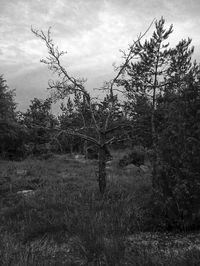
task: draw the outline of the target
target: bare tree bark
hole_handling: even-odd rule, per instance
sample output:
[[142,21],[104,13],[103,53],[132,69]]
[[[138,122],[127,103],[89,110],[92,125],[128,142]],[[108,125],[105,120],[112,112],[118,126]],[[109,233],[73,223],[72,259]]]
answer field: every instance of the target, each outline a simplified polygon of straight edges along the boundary
[[98,177],[99,189],[102,194],[104,194],[106,187],[106,149],[104,144],[103,146],[99,147],[99,172]]
[[99,189],[102,194],[105,192],[106,186],[106,162],[107,156],[106,152],[107,148],[105,142],[106,144],[106,133],[104,132],[100,132],[99,137],[99,144],[100,142],[98,158],[99,162],[99,174],[98,179],[99,185]]

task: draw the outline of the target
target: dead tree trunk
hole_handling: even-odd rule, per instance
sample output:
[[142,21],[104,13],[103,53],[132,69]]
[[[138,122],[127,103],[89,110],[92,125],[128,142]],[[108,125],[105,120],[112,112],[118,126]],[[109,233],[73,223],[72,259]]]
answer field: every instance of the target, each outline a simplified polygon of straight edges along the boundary
[[106,186],[106,149],[105,140],[105,136],[106,135],[102,134],[100,136],[100,142],[98,158],[99,164],[99,171],[98,175],[99,189],[102,194],[105,192]]
[[99,189],[102,194],[105,192],[106,186],[106,151],[105,146],[99,148],[99,174],[98,179],[99,185]]

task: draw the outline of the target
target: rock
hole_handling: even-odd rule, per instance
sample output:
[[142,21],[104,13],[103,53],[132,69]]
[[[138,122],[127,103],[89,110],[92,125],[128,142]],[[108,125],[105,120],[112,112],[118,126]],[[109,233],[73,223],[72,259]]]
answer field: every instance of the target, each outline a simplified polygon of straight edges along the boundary
[[125,168],[124,166],[124,170],[134,170],[138,171],[139,170],[139,166],[138,168],[137,166],[133,164],[131,164],[127,165]]
[[81,154],[78,154],[73,157],[77,160],[80,160],[85,159],[85,156]]
[[125,168],[124,166],[124,170],[128,173],[135,173],[133,172],[137,173],[140,172],[140,168],[133,164],[131,164],[127,165]]
[[112,162],[111,160],[109,161],[107,161],[106,164],[106,170],[111,170],[112,168],[112,164],[111,166]]
[[17,169],[16,174],[19,176],[25,176],[27,174],[27,170],[23,169]]
[[145,165],[140,165],[140,169],[145,173],[147,173],[149,171],[149,167]]
[[[87,149],[87,159],[96,160],[98,159],[98,152],[99,152],[97,147],[95,146],[89,146]],[[105,150],[106,157],[106,161],[108,161],[112,160],[112,156],[109,150],[108,149],[107,147]]]
[[18,191],[17,194],[22,196],[27,197],[34,196],[35,195],[35,191],[33,190],[21,190],[23,191]]

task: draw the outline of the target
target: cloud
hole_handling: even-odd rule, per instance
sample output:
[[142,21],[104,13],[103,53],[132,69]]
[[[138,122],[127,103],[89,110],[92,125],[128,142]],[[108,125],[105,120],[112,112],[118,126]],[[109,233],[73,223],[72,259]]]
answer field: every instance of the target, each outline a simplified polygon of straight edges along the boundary
[[[193,37],[193,43],[196,47],[195,57],[198,57],[199,50],[198,45],[200,41],[199,32],[200,14],[200,1],[192,0],[150,0],[146,1],[136,0],[37,0],[1,0],[0,19],[0,60],[1,58],[0,73],[4,74],[12,87],[16,88],[17,92],[17,97],[21,106],[25,106],[26,97],[32,97],[34,93],[43,95],[43,90],[47,85],[47,81],[50,76],[50,72],[39,62],[41,58],[47,55],[46,47],[41,41],[34,36],[30,29],[31,25],[36,28],[46,30],[52,25],[52,37],[61,50],[67,50],[68,52],[63,61],[72,75],[84,77],[88,78],[88,89],[102,85],[105,79],[110,79],[114,76],[112,65],[113,62],[120,62],[120,56],[119,49],[126,49],[133,39],[135,39],[140,32],[144,32],[154,17],[158,19],[163,15],[166,19],[166,25],[174,24],[174,32],[169,39],[174,46],[181,38]],[[145,37],[151,36],[152,28]]]

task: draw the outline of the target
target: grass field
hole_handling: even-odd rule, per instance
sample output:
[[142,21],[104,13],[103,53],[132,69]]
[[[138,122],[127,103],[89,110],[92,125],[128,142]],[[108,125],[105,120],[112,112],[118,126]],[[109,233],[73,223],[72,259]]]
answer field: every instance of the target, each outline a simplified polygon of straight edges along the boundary
[[[26,266],[37,265],[106,265],[110,266],[123,265],[200,265],[200,253],[198,239],[199,235],[181,235],[157,233],[151,223],[150,202],[152,190],[151,185],[151,176],[150,172],[145,173],[137,169],[123,170],[118,165],[118,160],[124,154],[121,152],[113,152],[113,160],[107,170],[108,174],[108,184],[106,193],[103,197],[98,191],[97,176],[97,161],[78,160],[66,155],[54,155],[47,160],[37,159],[27,159],[21,162],[0,161],[1,178],[0,191],[0,265]],[[21,191],[30,190],[26,194]]]

